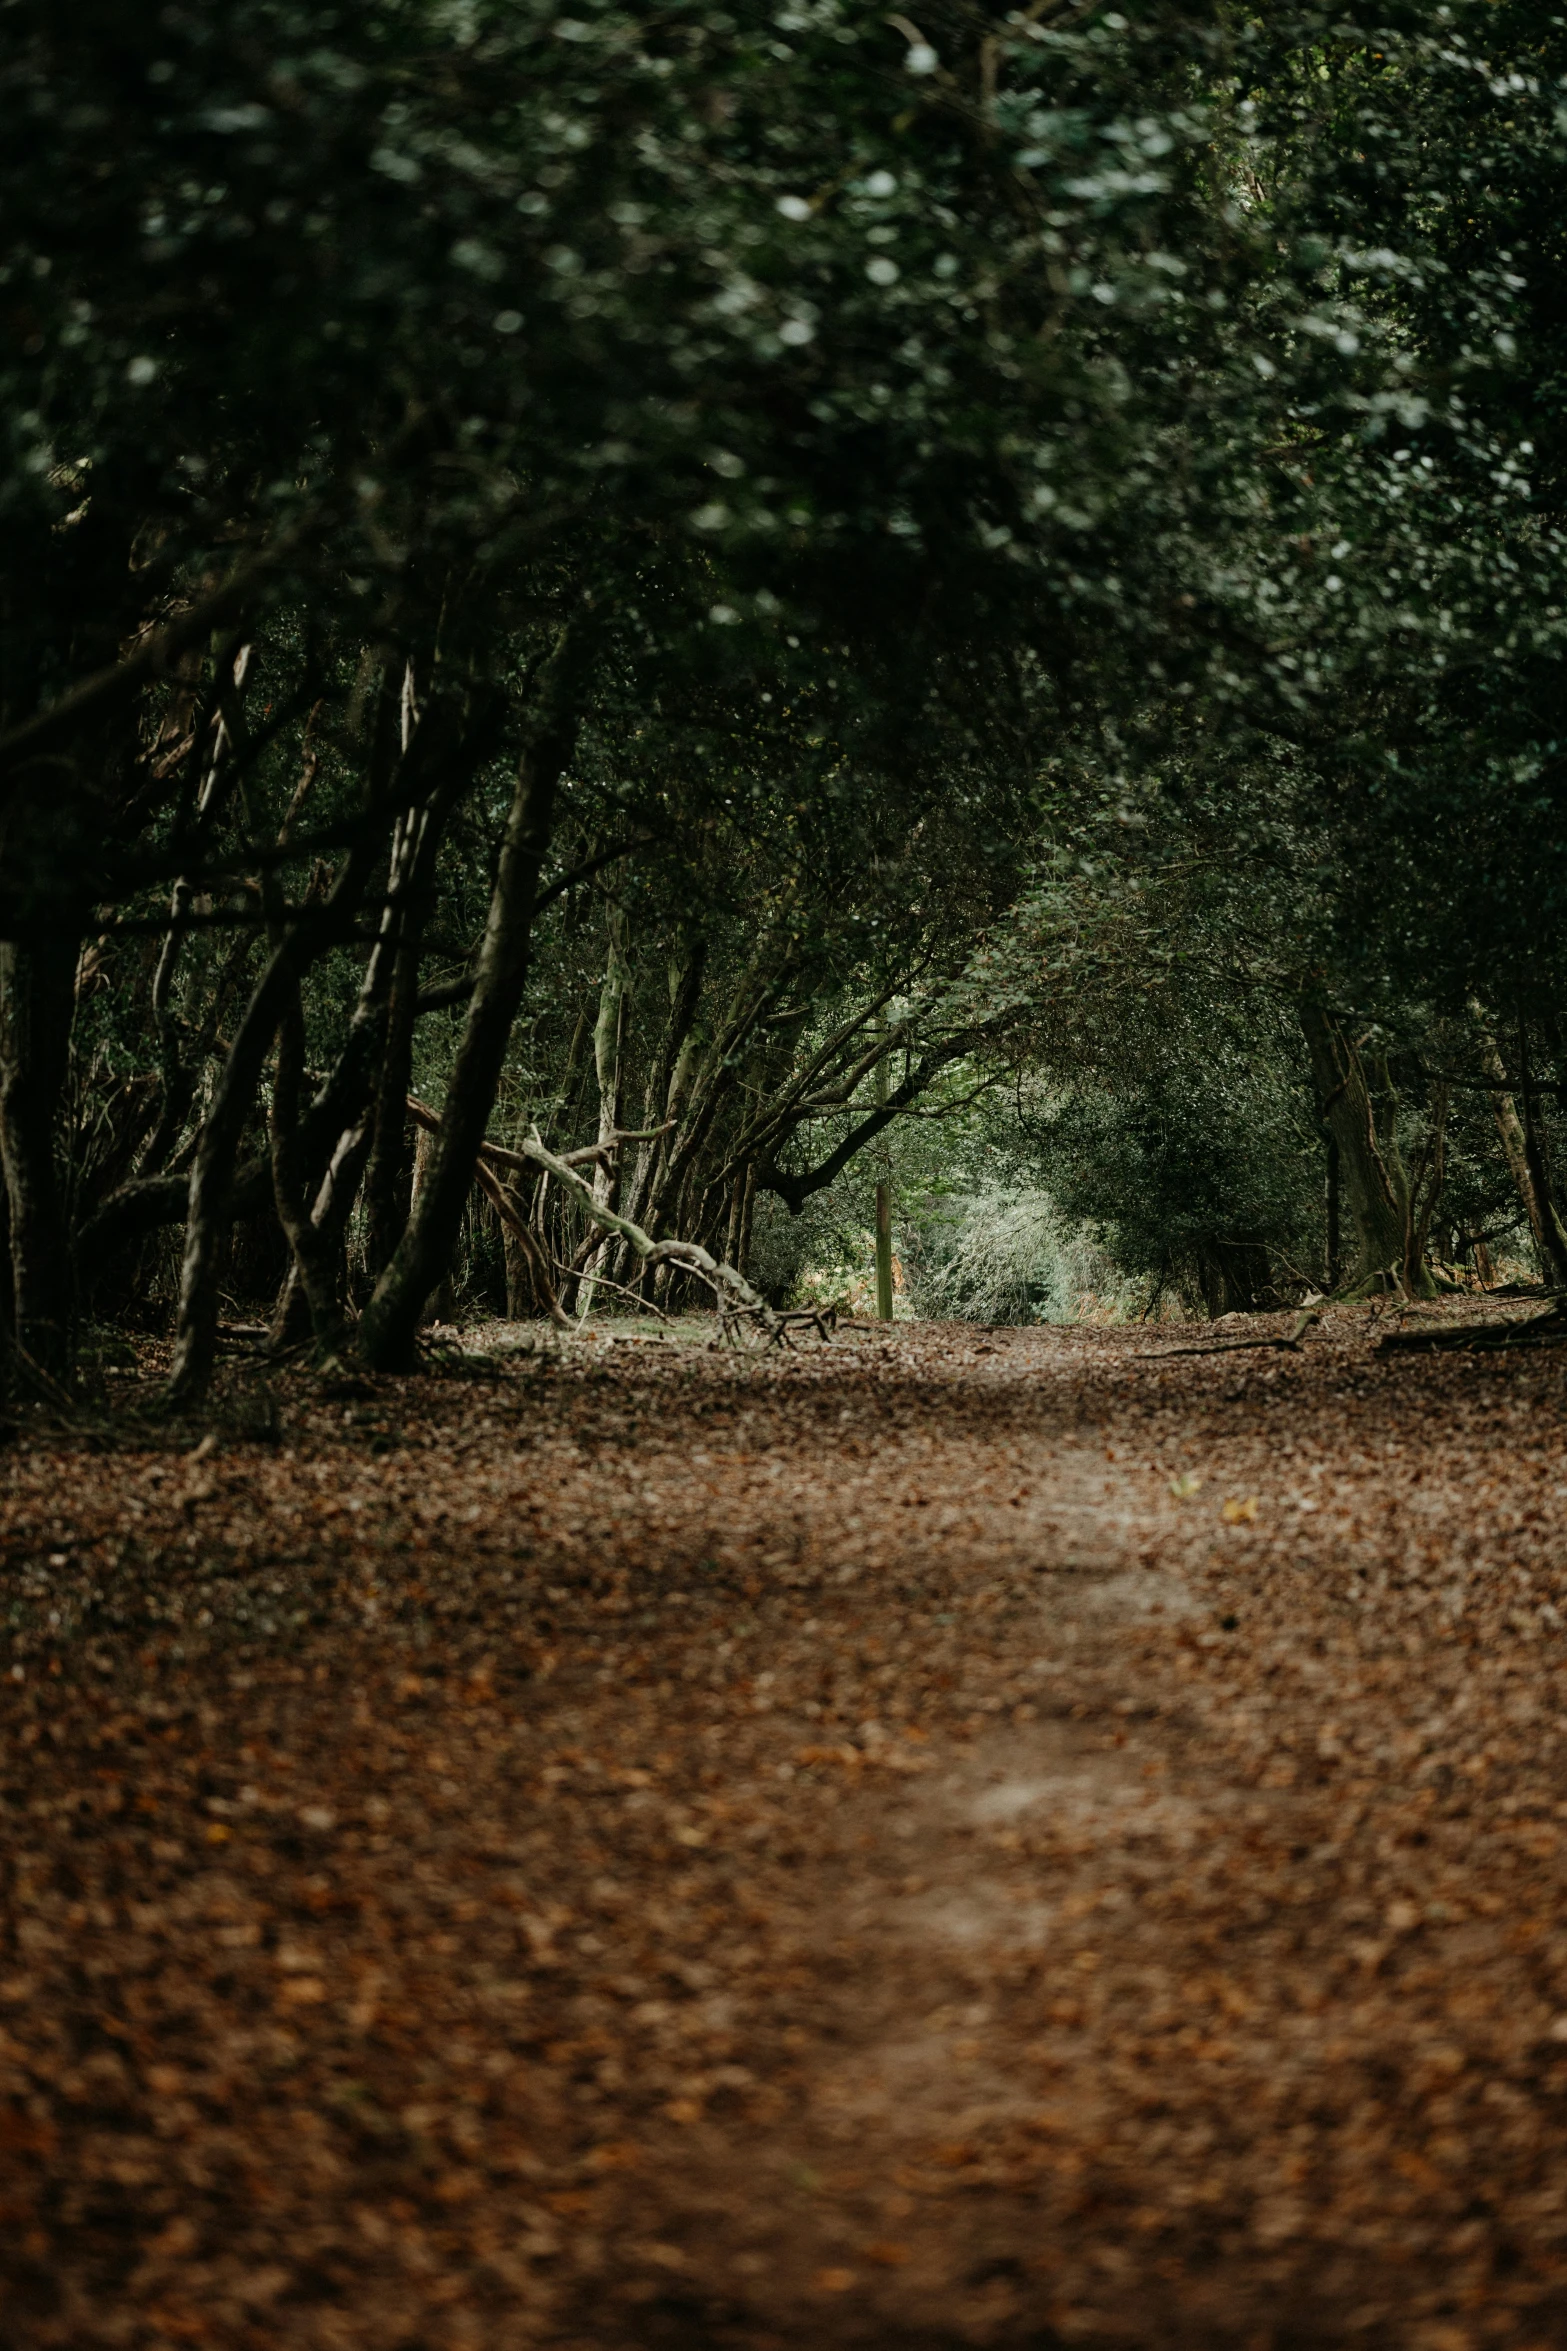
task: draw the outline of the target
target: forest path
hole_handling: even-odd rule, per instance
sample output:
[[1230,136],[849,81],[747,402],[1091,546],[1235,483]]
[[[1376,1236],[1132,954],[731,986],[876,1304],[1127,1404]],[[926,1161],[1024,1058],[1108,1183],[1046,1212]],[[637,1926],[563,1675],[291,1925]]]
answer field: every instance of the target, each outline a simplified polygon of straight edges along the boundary
[[199,1452],[130,1434],[110,1447],[24,1423],[3,1462],[5,1947],[0,1959],[0,2336],[9,2346],[444,2351],[1115,2346],[1268,2351],[1322,2344],[1534,2351],[1567,2338],[1567,1792],[1565,1363],[1555,1355],[1414,1360],[1375,1356],[1368,1317],[1343,1312],[1295,1356],[1162,1357],[1184,1332],[851,1330],[833,1348],[757,1363],[626,1337],[523,1363],[511,1378],[298,1384],[278,1449],[245,1442],[242,1395]]

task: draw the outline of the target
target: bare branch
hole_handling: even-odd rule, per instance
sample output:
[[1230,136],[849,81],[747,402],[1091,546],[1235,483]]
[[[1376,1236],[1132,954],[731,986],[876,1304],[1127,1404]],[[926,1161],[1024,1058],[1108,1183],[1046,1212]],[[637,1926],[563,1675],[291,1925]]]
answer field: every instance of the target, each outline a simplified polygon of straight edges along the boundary
[[[809,1322],[824,1340],[828,1335],[825,1317],[817,1313],[785,1314],[771,1308],[734,1267],[716,1258],[697,1243],[673,1239],[656,1241],[642,1228],[596,1199],[592,1187],[567,1160],[548,1150],[536,1133],[530,1134],[520,1155],[510,1154],[551,1173],[594,1223],[624,1240],[643,1264],[670,1263],[694,1275],[713,1291],[725,1335],[733,1340],[747,1323],[760,1329],[769,1344],[786,1346],[790,1328]],[[439,1131],[441,1122],[433,1110],[409,1097],[410,1114],[430,1131]]]

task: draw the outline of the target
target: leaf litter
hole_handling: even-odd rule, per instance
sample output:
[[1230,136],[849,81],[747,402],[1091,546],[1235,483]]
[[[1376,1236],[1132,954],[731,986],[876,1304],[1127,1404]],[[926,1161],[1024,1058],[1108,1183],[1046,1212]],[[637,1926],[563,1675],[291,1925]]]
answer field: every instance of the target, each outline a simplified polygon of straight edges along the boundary
[[1,1460],[4,1897],[0,1989],[0,2339],[25,2351],[92,2345],[419,2348],[867,2345],[1542,2346],[1567,2339],[1567,1689],[1563,1677],[1566,1364],[1545,1352],[1379,1356],[1366,1312],[1329,1309],[1304,1349],[1216,1363],[1113,1329],[852,1328],[830,1349],[764,1362],[601,1332],[475,1377],[281,1380],[273,1410],[234,1397],[197,1444],[134,1419],[135,1392],[94,1426],[24,1413]]

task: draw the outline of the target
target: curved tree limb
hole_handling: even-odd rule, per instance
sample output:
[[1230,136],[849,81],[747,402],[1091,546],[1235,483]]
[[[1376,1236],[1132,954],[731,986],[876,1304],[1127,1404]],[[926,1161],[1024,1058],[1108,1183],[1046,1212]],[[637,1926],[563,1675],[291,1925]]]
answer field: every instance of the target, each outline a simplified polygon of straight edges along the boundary
[[[715,1257],[699,1244],[675,1239],[655,1240],[641,1227],[595,1198],[593,1188],[567,1160],[547,1149],[535,1132],[528,1136],[518,1157],[549,1172],[597,1225],[622,1239],[644,1265],[675,1264],[696,1275],[713,1290],[726,1336],[734,1338],[746,1323],[761,1329],[770,1345],[787,1345],[790,1328],[811,1323],[823,1338],[828,1335],[822,1315],[781,1313],[769,1306],[732,1265]],[[430,1131],[440,1133],[442,1120],[427,1106],[410,1098],[410,1113]]]

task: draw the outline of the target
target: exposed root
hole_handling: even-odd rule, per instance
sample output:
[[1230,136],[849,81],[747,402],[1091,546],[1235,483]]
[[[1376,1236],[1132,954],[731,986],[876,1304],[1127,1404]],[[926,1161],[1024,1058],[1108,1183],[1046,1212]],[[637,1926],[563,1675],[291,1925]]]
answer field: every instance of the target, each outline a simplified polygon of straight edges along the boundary
[[1402,1350],[1450,1350],[1497,1351],[1567,1343],[1567,1309],[1556,1305],[1543,1314],[1521,1321],[1478,1324],[1471,1323],[1389,1333],[1377,1342],[1377,1351]]

